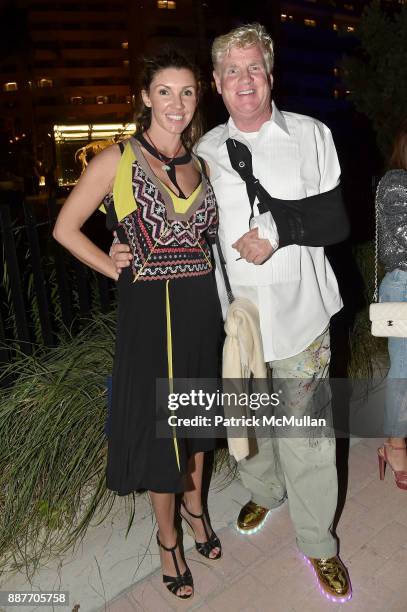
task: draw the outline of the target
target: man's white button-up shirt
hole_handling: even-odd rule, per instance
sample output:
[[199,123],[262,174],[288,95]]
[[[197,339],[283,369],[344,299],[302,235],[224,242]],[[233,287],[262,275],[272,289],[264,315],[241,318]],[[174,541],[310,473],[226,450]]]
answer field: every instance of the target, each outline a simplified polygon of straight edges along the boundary
[[[255,134],[238,131],[232,119],[208,132],[198,143],[197,152],[209,165],[211,180],[219,206],[219,237],[234,297],[246,297],[258,306],[265,361],[271,361],[290,357],[304,350],[327,326],[332,315],[342,307],[336,278],[322,248],[292,245],[279,249],[262,265],[255,265],[239,258],[239,253],[230,246],[251,228],[258,226],[260,237],[268,238],[273,246],[279,243],[271,213],[260,215],[255,201],[254,210],[255,217],[249,227],[250,207],[245,184],[231,166],[225,141],[230,137],[240,141],[251,150],[254,175],[271,195],[277,198],[294,200],[322,193],[335,187],[339,183],[340,167],[330,130],[322,123],[310,117],[288,112],[280,112],[273,102],[271,118]],[[228,305],[223,278],[217,265],[216,278],[224,316]]]

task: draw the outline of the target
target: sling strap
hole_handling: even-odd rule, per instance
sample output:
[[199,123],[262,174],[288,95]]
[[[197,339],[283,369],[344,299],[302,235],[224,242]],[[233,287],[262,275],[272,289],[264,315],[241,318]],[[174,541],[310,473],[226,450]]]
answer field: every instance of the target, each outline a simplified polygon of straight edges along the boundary
[[226,143],[231,165],[245,183],[251,209],[250,220],[254,217],[253,208],[257,196],[259,213],[271,212],[277,227],[280,248],[293,244],[308,246],[326,246],[340,242],[346,239],[349,234],[349,220],[344,206],[340,185],[324,193],[296,200],[284,200],[272,197],[253,174],[251,153],[247,146],[236,140],[229,138]]
[[[224,256],[221,247],[219,239],[218,232],[216,234],[215,242],[219,258],[220,266],[229,303],[230,305],[234,300],[234,296],[231,287],[226,268],[226,264]],[[209,177],[207,171],[205,162],[202,157],[197,155],[199,161],[202,169],[202,173],[209,182]]]

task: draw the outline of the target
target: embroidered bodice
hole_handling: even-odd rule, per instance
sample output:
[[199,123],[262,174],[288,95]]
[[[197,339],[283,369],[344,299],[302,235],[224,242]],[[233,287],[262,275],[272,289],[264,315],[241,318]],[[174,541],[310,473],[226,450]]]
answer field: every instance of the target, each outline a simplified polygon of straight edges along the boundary
[[216,201],[211,185],[200,168],[201,182],[189,197],[184,199],[177,196],[157,179],[147,162],[136,140],[132,137],[124,148],[116,175],[113,191],[105,197],[101,209],[107,213],[107,228],[116,231],[119,241],[128,243],[133,257],[131,264],[135,280],[163,280],[208,274],[212,270],[211,255],[208,239],[215,238],[218,222]]

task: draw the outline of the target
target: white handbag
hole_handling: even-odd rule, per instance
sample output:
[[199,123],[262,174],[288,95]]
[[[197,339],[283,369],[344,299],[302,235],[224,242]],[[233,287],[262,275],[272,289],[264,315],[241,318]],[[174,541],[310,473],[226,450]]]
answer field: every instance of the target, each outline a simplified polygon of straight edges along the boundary
[[384,337],[407,337],[407,302],[382,302],[380,303],[374,303],[370,304],[369,313],[369,317],[371,321],[371,332],[373,336]]
[[369,311],[369,316],[371,323],[371,332],[373,336],[382,337],[407,337],[407,302],[378,302],[378,208],[377,196],[380,182],[376,190],[375,209],[376,228],[375,231],[375,289],[373,297],[373,303],[370,304]]

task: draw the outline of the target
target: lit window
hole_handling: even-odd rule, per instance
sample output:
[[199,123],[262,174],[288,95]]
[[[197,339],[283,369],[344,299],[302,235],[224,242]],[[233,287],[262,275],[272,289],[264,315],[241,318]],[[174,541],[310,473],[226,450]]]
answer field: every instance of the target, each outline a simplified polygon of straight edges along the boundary
[[100,105],[101,104],[107,104],[109,103],[109,99],[108,96],[98,95],[100,96],[96,96],[96,103]]
[[287,14],[281,14],[281,21],[284,22],[287,20]]
[[350,33],[355,31],[355,27],[353,26],[348,25],[346,29],[348,33],[349,32]]
[[121,43],[121,47],[124,49],[128,49],[128,41],[125,41]]
[[123,60],[123,66],[128,67],[129,65],[129,60],[125,59],[127,60]]
[[83,97],[81,96],[72,96],[70,99],[71,104],[77,105],[82,104],[83,104]]
[[8,82],[3,85],[3,90],[6,91],[14,91],[18,90],[18,87],[17,82]]
[[160,9],[176,9],[176,1],[168,0],[157,0],[157,7]]
[[339,97],[339,91],[338,89],[334,89],[334,90],[333,94],[335,99],[338,99]]
[[348,95],[352,94],[352,91],[350,90],[346,90],[345,94],[346,92],[346,95]]
[[333,69],[333,73],[335,77],[338,77],[339,75],[339,69],[340,68],[336,67]]
[[304,19],[304,24],[307,26],[312,27],[316,27],[316,21],[313,19]]
[[38,80],[37,84],[39,88],[48,88],[53,87],[53,79],[43,78],[39,80]]
[[337,24],[335,23],[333,23],[333,29],[334,31],[338,31],[338,29],[339,29]]

